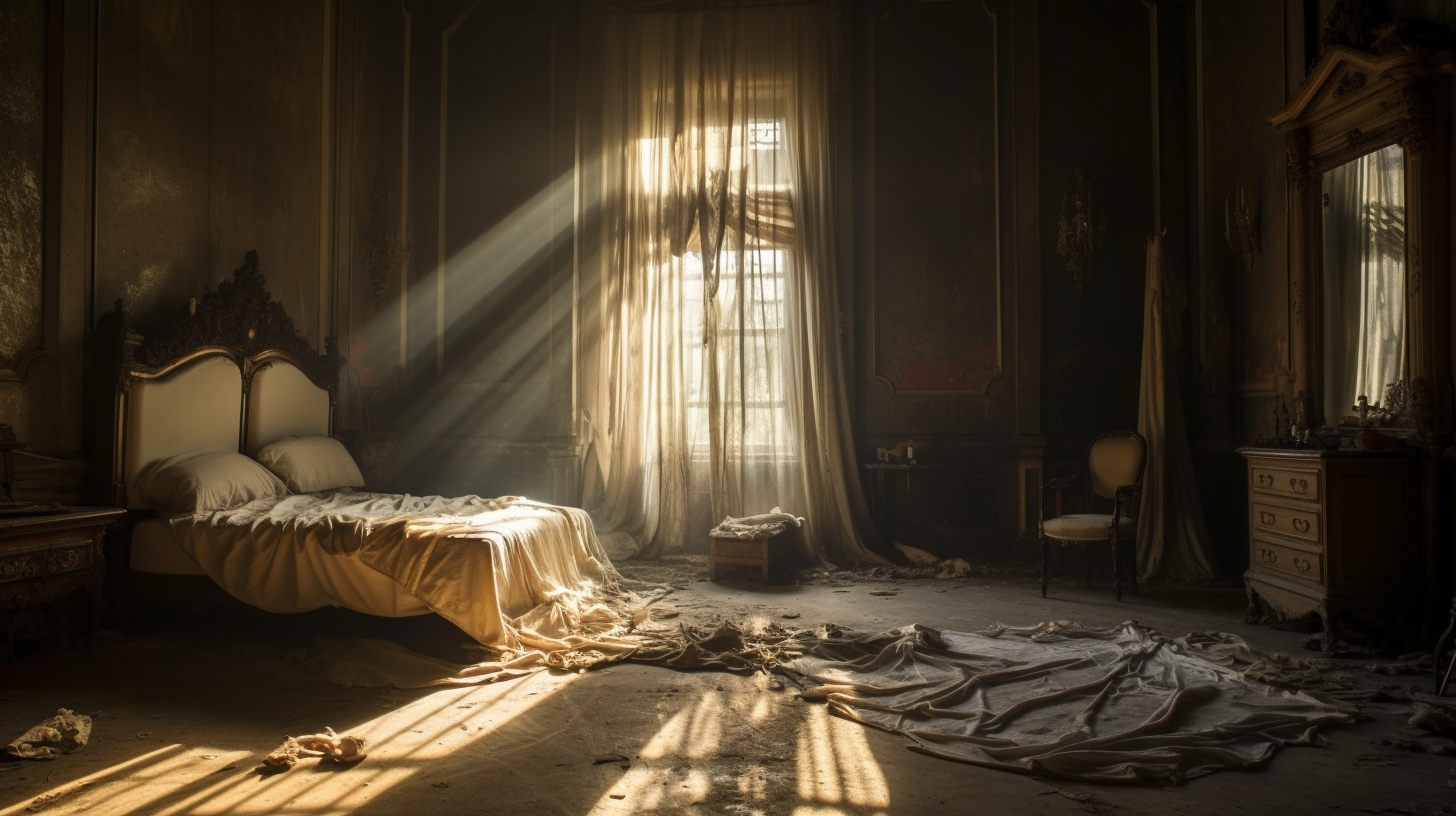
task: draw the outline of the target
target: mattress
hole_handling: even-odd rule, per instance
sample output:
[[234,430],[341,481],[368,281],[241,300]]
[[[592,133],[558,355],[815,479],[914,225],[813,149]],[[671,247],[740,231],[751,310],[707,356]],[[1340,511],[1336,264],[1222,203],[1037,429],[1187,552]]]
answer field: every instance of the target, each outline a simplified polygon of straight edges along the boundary
[[[275,548],[259,554],[245,570],[270,576],[266,582],[252,581],[220,582],[225,590],[246,603],[271,612],[294,613],[332,606],[388,617],[403,617],[430,613],[429,607],[387,576],[354,559],[332,557],[323,552],[306,548]],[[174,525],[162,519],[149,519],[137,524],[132,535],[131,569],[141,572],[174,575],[210,575],[181,545]],[[233,549],[224,542],[209,543],[204,532],[194,543],[203,562],[216,562],[219,550],[229,551],[235,561],[246,560],[246,549]]]
[[137,524],[132,531],[131,543],[130,569],[139,572],[155,574],[206,576],[206,572],[185,552],[179,547],[170,525],[162,519],[147,519]]

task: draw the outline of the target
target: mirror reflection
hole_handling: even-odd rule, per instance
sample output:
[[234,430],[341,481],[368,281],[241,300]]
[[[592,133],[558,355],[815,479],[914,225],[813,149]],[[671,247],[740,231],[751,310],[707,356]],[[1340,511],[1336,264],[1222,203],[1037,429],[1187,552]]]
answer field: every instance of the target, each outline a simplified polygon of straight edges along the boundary
[[1387,386],[1405,378],[1405,212],[1403,148],[1392,145],[1329,170],[1322,177],[1324,278],[1323,283],[1324,410],[1326,423],[1335,427],[1343,417],[1355,414],[1362,395],[1373,405],[1383,399]]

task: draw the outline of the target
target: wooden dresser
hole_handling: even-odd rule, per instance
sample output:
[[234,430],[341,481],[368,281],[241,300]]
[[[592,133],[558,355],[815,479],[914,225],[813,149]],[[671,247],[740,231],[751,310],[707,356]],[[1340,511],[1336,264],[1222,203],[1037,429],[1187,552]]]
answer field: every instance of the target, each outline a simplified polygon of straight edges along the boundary
[[93,634],[104,611],[102,584],[105,573],[104,547],[109,528],[126,513],[121,508],[99,507],[63,507],[56,513],[0,518],[0,621],[5,639],[3,656],[13,655],[13,614],[18,611],[36,608],[79,591],[87,592],[91,605],[90,629]]
[[1250,566],[1245,575],[1251,623],[1270,616],[1284,620],[1318,614],[1323,624],[1322,647],[1328,652],[1345,625],[1380,640],[1398,639],[1417,629],[1421,611],[1420,457],[1414,452],[1329,451],[1247,447],[1240,450],[1248,462],[1250,545]]

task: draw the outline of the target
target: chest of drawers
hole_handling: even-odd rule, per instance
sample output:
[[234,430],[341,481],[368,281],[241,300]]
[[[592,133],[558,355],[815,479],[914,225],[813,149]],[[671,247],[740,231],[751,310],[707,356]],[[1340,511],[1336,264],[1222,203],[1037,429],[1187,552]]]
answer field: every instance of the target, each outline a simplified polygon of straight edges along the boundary
[[1414,454],[1243,448],[1248,467],[1250,545],[1249,568],[1245,575],[1251,622],[1270,617],[1283,620],[1318,615],[1323,625],[1322,646],[1328,652],[1344,626],[1388,640],[1411,628],[1420,615],[1421,574],[1420,491],[1420,459]]

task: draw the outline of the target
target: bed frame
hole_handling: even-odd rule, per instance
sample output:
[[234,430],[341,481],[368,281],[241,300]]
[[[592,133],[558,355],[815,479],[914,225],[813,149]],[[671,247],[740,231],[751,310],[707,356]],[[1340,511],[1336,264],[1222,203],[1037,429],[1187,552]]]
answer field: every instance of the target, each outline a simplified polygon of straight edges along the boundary
[[[317,354],[300,334],[280,303],[268,294],[255,251],[246,253],[244,264],[212,291],[188,303],[186,314],[168,331],[148,340],[135,333],[121,301],[98,321],[94,339],[98,426],[96,491],[103,503],[134,510],[150,509],[134,497],[134,481],[152,462],[181,452],[223,450],[252,455],[262,447],[287,435],[332,434],[338,373],[343,363],[331,339],[326,340],[326,354]],[[130,559],[129,535],[124,535],[111,560],[113,568],[125,568]]]

